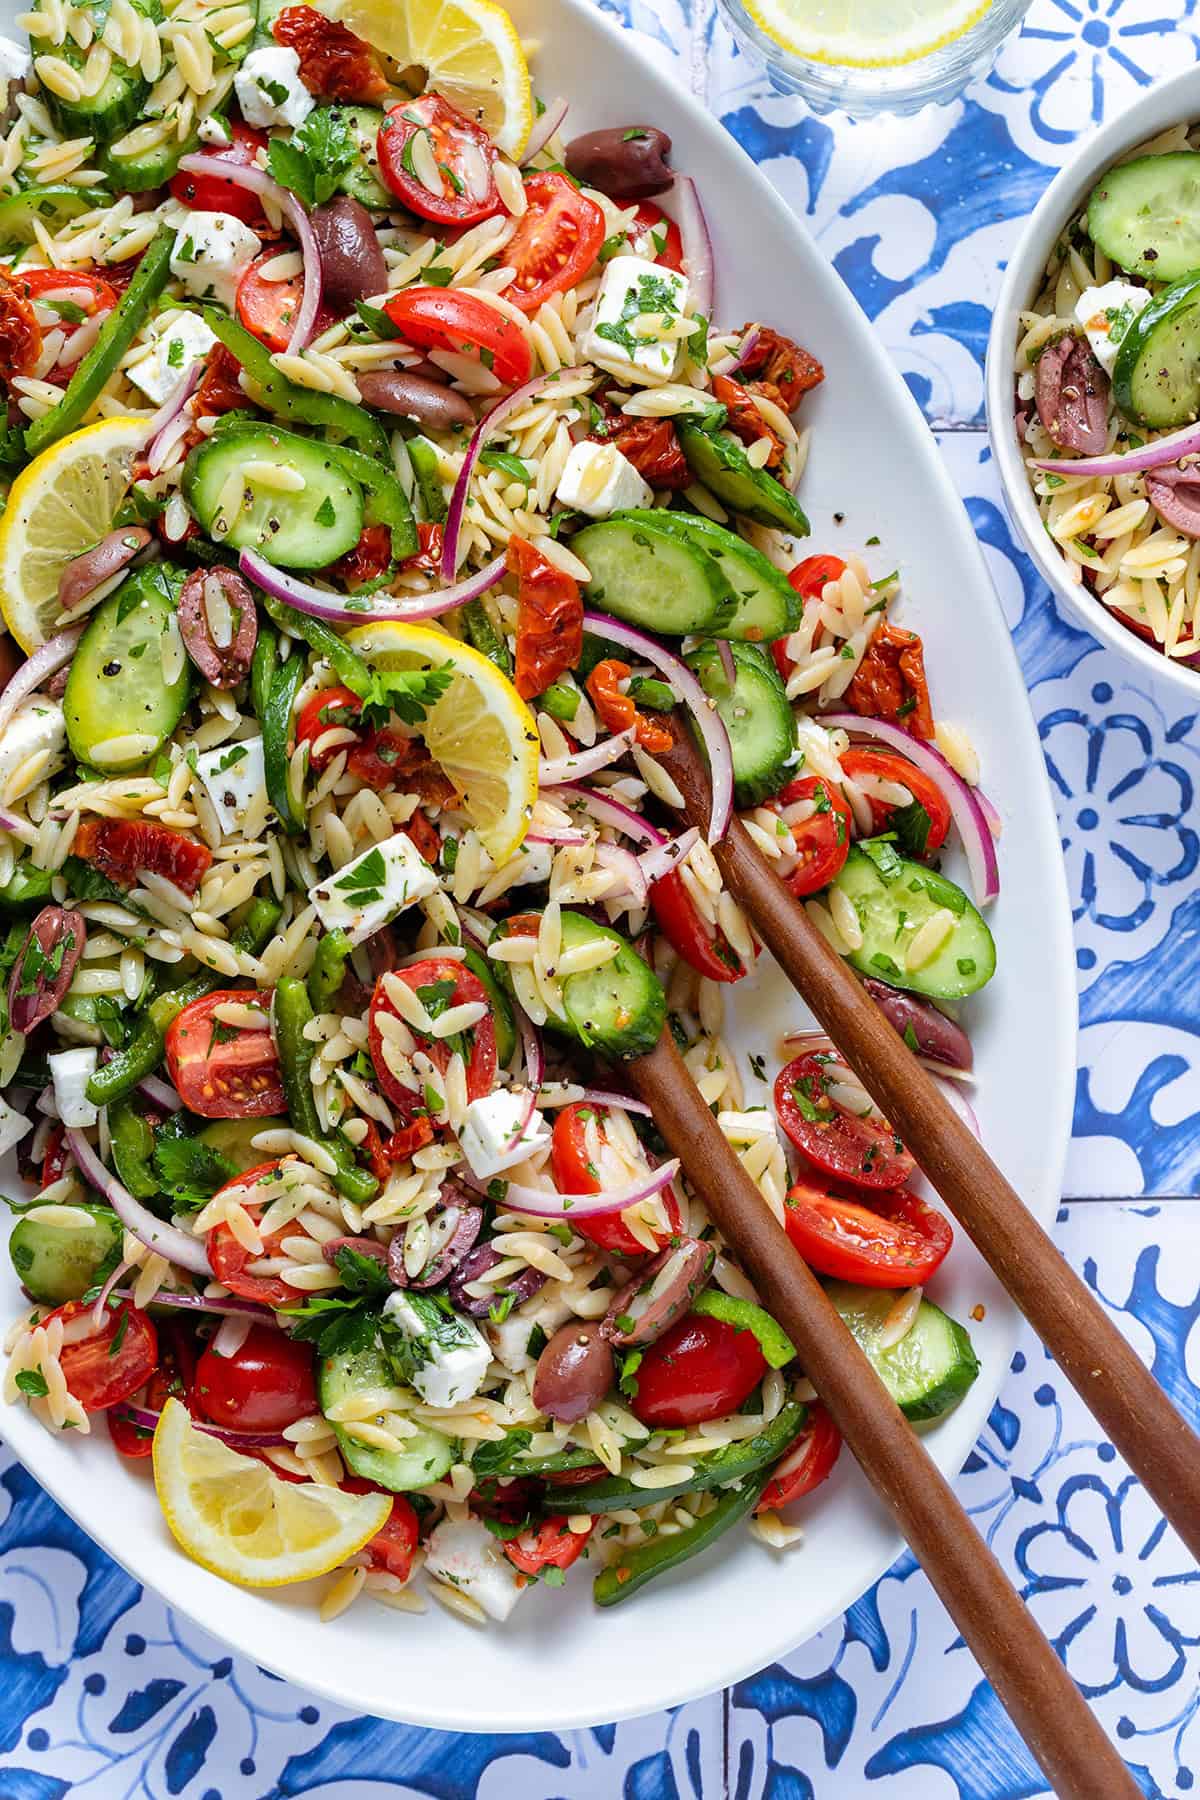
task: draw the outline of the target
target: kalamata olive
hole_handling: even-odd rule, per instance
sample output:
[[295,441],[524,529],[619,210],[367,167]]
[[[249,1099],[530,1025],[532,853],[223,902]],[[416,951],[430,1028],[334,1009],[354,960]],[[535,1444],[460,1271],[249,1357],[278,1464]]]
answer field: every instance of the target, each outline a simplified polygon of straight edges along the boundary
[[631,1282],[618,1292],[600,1326],[605,1341],[620,1349],[653,1343],[687,1310],[703,1286],[715,1258],[711,1246],[697,1239],[682,1236],[656,1255]]
[[512,1280],[505,1282],[502,1292],[491,1291],[479,1297],[466,1292],[467,1286],[485,1279],[489,1271],[503,1259],[488,1243],[476,1245],[461,1262],[451,1275],[448,1286],[449,1297],[457,1310],[474,1317],[484,1317],[500,1301],[511,1295],[514,1308],[530,1299],[545,1284],[546,1276],[530,1266]]
[[395,1236],[389,1245],[388,1258],[389,1275],[396,1286],[426,1289],[435,1286],[451,1274],[473,1248],[483,1224],[483,1212],[481,1206],[454,1201],[443,1206],[430,1221],[431,1255],[414,1276],[408,1273],[405,1261],[406,1231]]
[[865,978],[863,984],[883,1013],[917,1053],[958,1070],[969,1071],[973,1066],[973,1050],[966,1032],[931,1004],[902,992],[875,978]]
[[1036,366],[1036,405],[1041,422],[1058,445],[1085,455],[1099,454],[1107,448],[1110,381],[1085,340],[1067,334],[1042,352]]
[[1177,464],[1146,471],[1147,498],[1165,523],[1192,538],[1200,538],[1200,467],[1194,464]]
[[23,660],[12,639],[6,636],[0,636],[0,694],[5,689]]
[[42,908],[35,919],[11,973],[8,996],[10,1026],[17,1033],[28,1033],[57,1010],[70,984],[86,943],[86,924],[80,912],[53,905]]
[[184,582],[177,608],[180,631],[191,660],[210,684],[220,689],[233,688],[248,675],[257,639],[258,621],[253,597],[247,583],[234,571],[224,567],[194,570]]
[[532,1394],[534,1405],[546,1416],[569,1423],[582,1419],[605,1398],[613,1383],[612,1353],[596,1321],[573,1321],[560,1328],[543,1348],[534,1371]]
[[671,138],[665,133],[651,125],[600,129],[577,137],[568,144],[565,154],[566,168],[575,179],[617,200],[642,200],[664,192],[673,185],[674,175],[667,162],[671,147]]
[[125,568],[151,540],[151,532],[143,526],[127,526],[112,531],[89,549],[65,564],[59,578],[57,598],[61,609],[69,611],[86,599],[95,589]]
[[323,1259],[331,1265],[336,1266],[339,1252],[349,1250],[383,1264],[388,1260],[388,1248],[375,1239],[350,1235],[342,1235],[326,1241],[322,1246]]
[[376,411],[408,417],[433,430],[451,430],[471,427],[475,422],[474,412],[467,398],[442,383],[407,370],[365,372],[356,378],[363,404]]
[[357,301],[382,293],[387,287],[387,271],[384,257],[370,213],[360,202],[346,195],[339,195],[310,212],[310,220],[320,256],[323,295],[338,312],[348,311]]

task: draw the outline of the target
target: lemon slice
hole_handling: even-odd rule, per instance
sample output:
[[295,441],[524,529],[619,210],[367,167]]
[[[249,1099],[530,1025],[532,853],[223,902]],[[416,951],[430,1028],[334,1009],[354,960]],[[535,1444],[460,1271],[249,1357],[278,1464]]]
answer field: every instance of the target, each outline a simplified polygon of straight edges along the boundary
[[495,863],[505,862],[523,840],[536,799],[539,740],[533,716],[509,679],[481,653],[439,631],[400,622],[381,622],[352,629],[345,639],[372,668],[396,671],[453,667],[453,680],[427,713],[420,729],[428,750],[461,794],[463,808]]
[[336,1488],[282,1480],[259,1460],[239,1454],[217,1438],[196,1428],[183,1403],[168,1398],[153,1437],[153,1468],[157,1494],[170,1530],[187,1554],[208,1570],[242,1586],[264,1587],[302,1581],[328,1572],[363,1547],[383,1526],[391,1512],[391,1496],[380,1494],[353,1495]]
[[146,420],[123,416],[89,425],[47,448],[15,479],[0,526],[0,612],[10,632],[27,654],[53,635],[59,608],[57,596],[59,578],[65,564],[95,544],[112,529],[113,520],[128,491],[133,460],[145,443]]
[[815,0],[746,0],[746,7],[761,29],[792,53],[812,61],[847,67],[883,67],[909,63],[948,45],[967,32],[989,11],[992,0]]
[[492,0],[346,0],[341,12],[345,23],[404,70],[418,65],[427,73],[427,86],[483,126],[502,151],[516,159],[524,149],[533,126],[533,97],[528,67],[518,34],[507,12]]

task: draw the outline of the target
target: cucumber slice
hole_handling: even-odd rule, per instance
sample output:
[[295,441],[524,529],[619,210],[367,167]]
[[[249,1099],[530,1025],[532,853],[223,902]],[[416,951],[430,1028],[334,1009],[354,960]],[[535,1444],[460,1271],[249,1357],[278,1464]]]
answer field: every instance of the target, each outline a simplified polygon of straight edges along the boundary
[[239,1174],[260,1165],[264,1160],[264,1152],[253,1148],[251,1141],[259,1132],[287,1128],[288,1121],[284,1118],[256,1118],[215,1120],[205,1125],[197,1134],[199,1141],[236,1164]]
[[90,1223],[68,1228],[39,1222],[37,1207],[17,1221],[11,1234],[8,1247],[13,1269],[33,1300],[56,1307],[68,1301],[79,1299],[93,1284],[105,1263],[118,1257],[123,1236],[122,1224],[110,1207],[88,1204],[76,1205],[76,1210],[86,1214]]
[[106,150],[100,158],[100,164],[117,193],[141,193],[166,185],[175,174],[182,156],[193,153],[199,146],[199,135],[193,134],[183,142],[172,141],[147,151],[124,153],[117,148],[123,138]]
[[955,1407],[973,1384],[980,1369],[968,1331],[926,1298],[921,1300],[915,1321],[906,1336],[886,1350],[879,1347],[879,1339],[896,1297],[894,1291],[831,1281],[824,1284],[829,1299],[906,1417],[916,1422],[940,1418]]
[[1162,291],[1133,321],[1121,343],[1113,373],[1114,399],[1124,415],[1157,429],[1174,427],[1190,422],[1200,416],[1200,273],[1194,272]]
[[592,572],[586,591],[591,602],[618,618],[659,633],[682,635],[695,632],[722,635],[737,606],[735,593],[716,561],[670,528],[640,512],[630,514],[617,513],[578,532],[570,545]]
[[[185,710],[190,692],[190,665],[184,655],[178,676],[169,682],[164,675],[162,647],[164,634],[179,635],[171,579],[175,572],[164,565],[150,565],[131,574],[92,616],[76,651],[64,693],[63,706],[68,742],[76,759],[111,776],[143,767],[171,736]],[[107,747],[126,737],[131,741],[126,752]],[[175,579],[174,592],[182,582],[181,573]]]
[[275,20],[284,8],[294,0],[258,0],[256,28],[249,41],[252,48],[274,47],[276,43],[272,29]]
[[[563,911],[561,918],[563,951],[602,939],[618,944],[617,954],[603,966],[566,977],[562,983],[563,1013],[548,1015],[547,1025],[585,1045],[623,1059],[647,1053],[658,1041],[666,1020],[666,995],[656,976],[617,932],[573,911]],[[501,921],[493,937],[509,936],[509,922]]]
[[731,689],[717,644],[709,642],[698,647],[687,659],[728,730],[733,761],[736,804],[740,807],[754,806],[784,785],[789,776],[796,745],[795,719],[783,684],[769,655],[753,643],[730,643],[736,679]]
[[1141,157],[1106,172],[1090,194],[1087,209],[1087,229],[1093,241],[1122,269],[1151,281],[1172,282],[1200,267],[1200,155],[1193,151]]
[[378,177],[377,138],[385,116],[382,110],[368,105],[338,104],[324,110],[339,114],[356,148],[357,156],[340,178],[340,190],[372,211],[387,212],[399,203]]
[[[991,977],[995,968],[995,944],[987,924],[959,886],[924,865],[899,857],[887,841],[873,840],[870,849],[853,847],[834,884],[851,900],[863,932],[863,944],[847,958],[863,974],[884,978],[891,985],[935,999],[961,999],[979,990]],[[904,967],[903,945],[925,921],[944,908],[954,915],[954,925],[945,943],[929,963],[914,971]]]
[[32,243],[36,240],[33,225],[35,219],[52,234],[82,213],[112,204],[113,195],[107,191],[57,185],[25,188],[0,201],[0,244]]
[[675,511],[654,513],[649,516],[714,558],[737,598],[736,611],[719,635],[754,642],[772,641],[797,629],[802,612],[800,598],[780,569],[741,537],[699,514]]
[[[334,1426],[343,1460],[354,1473],[394,1492],[412,1492],[438,1481],[452,1465],[458,1450],[455,1441],[434,1430],[423,1430],[404,1440],[405,1450],[395,1453],[372,1449],[348,1436],[343,1426]],[[318,1371],[318,1397],[323,1412],[351,1395],[373,1389],[391,1389],[394,1385],[393,1371],[376,1339],[343,1348],[321,1358]]]
[[696,478],[730,509],[767,526],[776,527],[797,536],[808,536],[810,529],[808,519],[796,500],[775,478],[752,465],[741,442],[728,431],[707,432],[693,420],[681,417],[674,420],[683,452]]
[[[364,516],[363,490],[322,443],[264,424],[249,424],[223,432],[193,449],[184,465],[182,495],[208,536],[234,549],[256,549],[280,566],[300,569],[323,568],[354,547],[360,535]],[[300,492],[281,493],[248,483],[231,482],[249,462],[267,462],[300,475],[306,484]]]

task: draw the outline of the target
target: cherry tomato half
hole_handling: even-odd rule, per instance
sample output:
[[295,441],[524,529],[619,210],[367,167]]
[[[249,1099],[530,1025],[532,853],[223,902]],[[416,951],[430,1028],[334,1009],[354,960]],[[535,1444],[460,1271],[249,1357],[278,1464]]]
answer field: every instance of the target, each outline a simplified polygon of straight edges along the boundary
[[774,1469],[755,1508],[758,1513],[781,1508],[811,1492],[828,1477],[836,1463],[842,1442],[841,1435],[821,1402],[810,1403],[805,1428]]
[[[598,1193],[604,1184],[593,1160],[587,1141],[586,1126],[593,1118],[602,1144],[606,1141],[605,1126],[598,1108],[580,1101],[562,1108],[556,1117],[551,1144],[551,1167],[556,1187],[560,1193]],[[634,1236],[617,1212],[596,1217],[572,1219],[572,1228],[605,1251],[639,1257],[647,1254],[645,1245]],[[669,1186],[662,1195],[669,1226],[654,1235],[659,1248],[666,1247],[672,1235],[682,1230],[682,1219],[673,1190]]]
[[569,1528],[566,1515],[549,1515],[538,1527],[531,1526],[516,1537],[503,1542],[504,1554],[519,1571],[530,1576],[536,1576],[548,1567],[565,1569],[573,1564],[582,1553],[598,1521],[594,1519],[583,1532],[574,1532]]
[[870,1205],[823,1185],[803,1180],[791,1187],[785,1203],[785,1225],[790,1238],[813,1269],[821,1274],[867,1286],[903,1289],[928,1282],[952,1246],[953,1231],[945,1217],[905,1188],[873,1196]]
[[[178,1320],[168,1319],[157,1324],[158,1363],[142,1393],[130,1398],[153,1413],[160,1413],[169,1397],[179,1398],[192,1411],[197,1355],[190,1327]],[[120,1412],[112,1412],[108,1418],[109,1437],[120,1454],[134,1460],[145,1459],[153,1453],[153,1430],[137,1424]]]
[[675,869],[652,885],[650,893],[651,905],[658,927],[676,952],[693,968],[710,980],[728,983],[739,980],[746,972],[745,966],[719,928],[711,927],[701,916],[686,888],[679,870]]
[[764,1376],[767,1366],[757,1339],[750,1330],[736,1330],[731,1324],[703,1315],[687,1314],[646,1350],[637,1371],[638,1392],[631,1402],[634,1413],[644,1424],[656,1428],[687,1428],[736,1412]]
[[[851,748],[841,756],[841,765],[847,777],[853,780],[865,775],[896,783],[907,788],[929,817],[930,825],[925,850],[929,853],[936,852],[944,843],[952,821],[949,804],[935,781],[905,757],[893,752]],[[871,796],[870,801],[875,830],[884,830],[896,808]]]
[[682,240],[679,226],[651,201],[644,201],[638,205],[633,226],[628,235],[630,253],[659,264],[680,273],[684,273]]
[[503,386],[517,386],[529,379],[532,369],[532,352],[521,327],[473,295],[449,289],[414,286],[389,299],[383,309],[408,343],[431,350],[450,352],[484,362]]
[[804,819],[788,820],[798,857],[796,865],[785,878],[787,886],[799,898],[818,892],[834,880],[847,860],[851,838],[852,814],[840,790],[819,777],[802,777],[790,783],[768,804],[785,816],[788,809],[802,802],[812,802],[816,810]]
[[[492,1091],[497,1065],[495,1030],[487,992],[477,976],[462,963],[448,957],[430,956],[390,974],[413,989],[434,1017],[466,1003],[483,1002],[489,1012],[465,1034],[469,1044],[466,1072],[468,1101],[478,1100]],[[395,1077],[384,1055],[384,1041],[379,1022],[381,1015],[400,1016],[384,988],[389,976],[381,975],[371,999],[369,1021],[369,1049],[378,1082],[387,1098],[408,1115],[414,1107],[422,1104],[421,1095]],[[413,1032],[421,1048],[439,1070],[445,1071],[456,1046],[453,1040],[435,1038]]]
[[778,1119],[792,1142],[817,1169],[856,1188],[871,1191],[899,1188],[910,1178],[916,1164],[888,1124],[874,1112],[863,1118],[839,1106],[827,1092],[834,1079],[830,1072],[830,1057],[807,1051],[785,1066],[775,1081],[774,1098]]
[[[205,1118],[239,1118],[267,1116],[285,1111],[287,1103],[273,1037],[269,1029],[253,1030],[227,1026],[213,1016],[219,1006],[229,1002],[245,1004],[248,995],[242,990],[219,990],[186,1005],[166,1031],[166,1054],[170,1075],[186,1107]],[[264,991],[255,996],[267,1020],[271,995]]]
[[72,844],[73,853],[122,886],[131,886],[141,870],[161,874],[188,896],[194,896],[213,861],[211,850],[180,832],[150,821],[91,818],[80,824]]
[[240,1348],[230,1356],[219,1355],[210,1343],[198,1360],[195,1388],[197,1405],[208,1420],[227,1429],[255,1432],[277,1432],[318,1411],[313,1349],[309,1344],[292,1339],[283,1330],[254,1324]]
[[266,149],[268,140],[265,134],[240,121],[230,123],[231,143],[225,147],[204,148],[199,152],[212,167],[212,173],[193,174],[180,171],[171,179],[170,188],[173,199],[194,210],[230,214],[251,225],[265,222],[258,196],[253,191],[235,184],[220,172],[222,164],[246,168],[255,163],[259,151]]
[[790,585],[804,598],[820,598],[824,588],[829,582],[839,580],[848,565],[835,554],[821,553],[804,559],[790,571],[788,578]]
[[[419,1521],[414,1508],[403,1495],[395,1494],[392,1498],[392,1512],[381,1528],[365,1547],[373,1571],[388,1573],[405,1582],[410,1575],[419,1539]],[[356,1494],[383,1492],[376,1484],[358,1477],[345,1477],[340,1485],[346,1491]]]
[[[206,1252],[216,1280],[237,1296],[271,1306],[277,1309],[297,1304],[297,1291],[276,1276],[262,1276],[248,1272],[247,1265],[259,1258],[237,1239],[228,1224],[219,1224],[207,1233]],[[262,1180],[262,1205],[266,1206],[275,1193],[269,1179],[281,1166],[279,1159],[256,1166],[236,1176],[217,1192]],[[296,1226],[292,1224],[262,1239],[264,1258],[275,1255],[284,1236],[295,1232]],[[248,1211],[258,1206],[258,1201],[250,1201]]]
[[[361,712],[361,701],[349,688],[339,686],[319,690],[312,695],[301,710],[296,725],[296,743],[314,745],[325,732],[337,727],[357,729]],[[318,751],[310,751],[310,766],[316,772],[323,770],[338,753],[338,746],[330,746]]]
[[565,174],[541,171],[525,181],[526,210],[504,251],[505,261],[517,271],[504,296],[528,313],[535,313],[545,299],[576,286],[596,260],[606,235],[605,215],[594,201],[587,198]]
[[[158,1347],[155,1327],[145,1313],[128,1303],[105,1309],[100,1329],[79,1341],[65,1342],[58,1356],[68,1390],[88,1413],[104,1410],[130,1398],[148,1381],[158,1361]],[[70,1301],[49,1316],[62,1321],[64,1327],[93,1309],[79,1301]]]
[[261,272],[264,266],[278,259],[278,249],[269,249],[254,259],[241,275],[236,292],[236,311],[241,324],[271,350],[278,352],[287,349],[303,298],[303,275],[281,280],[267,280]]
[[[89,319],[116,306],[118,297],[116,290],[109,282],[96,275],[74,270],[66,271],[54,269],[21,269],[15,272],[4,271],[18,291],[28,298],[57,311],[56,300],[60,299],[64,306],[80,311]],[[69,337],[84,321],[64,314],[60,321],[60,328]]]
[[[495,148],[485,131],[435,93],[430,92],[389,110],[376,138],[381,179],[412,213],[438,223],[463,226],[473,224],[499,211],[500,202],[494,178]],[[418,171],[430,155],[440,177],[439,190],[426,185]]]

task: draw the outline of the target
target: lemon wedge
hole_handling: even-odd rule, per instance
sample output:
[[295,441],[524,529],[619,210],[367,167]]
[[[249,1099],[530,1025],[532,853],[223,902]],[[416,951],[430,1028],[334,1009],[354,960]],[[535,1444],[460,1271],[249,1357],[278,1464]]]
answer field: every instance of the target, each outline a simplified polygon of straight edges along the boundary
[[301,1581],[327,1573],[363,1547],[382,1527],[391,1513],[391,1496],[378,1493],[354,1495],[333,1487],[284,1481],[259,1460],[240,1454],[214,1436],[198,1429],[180,1400],[167,1399],[153,1438],[153,1467],[156,1490],[167,1523],[182,1548],[201,1566],[241,1586],[266,1587]]
[[534,717],[509,679],[488,659],[472,647],[428,627],[395,621],[360,626],[347,633],[345,641],[373,668],[383,670],[452,669],[452,682],[430,707],[420,728],[426,747],[462,796],[462,807],[496,864],[506,861],[523,841],[537,796],[539,740]]
[[482,126],[502,151],[518,160],[528,140],[533,124],[533,96],[527,62],[515,27],[507,12],[492,0],[345,0],[340,16],[349,27],[405,70],[418,66],[426,72],[427,86]]
[[121,416],[89,425],[51,445],[16,477],[0,525],[0,612],[10,632],[24,651],[29,654],[54,633],[59,578],[65,565],[111,531],[115,515],[128,491],[134,458],[145,442],[146,420]]
[[819,63],[858,68],[895,66],[914,61],[954,42],[980,21],[988,11],[993,0],[815,0],[746,0],[747,9],[761,29],[793,54]]

